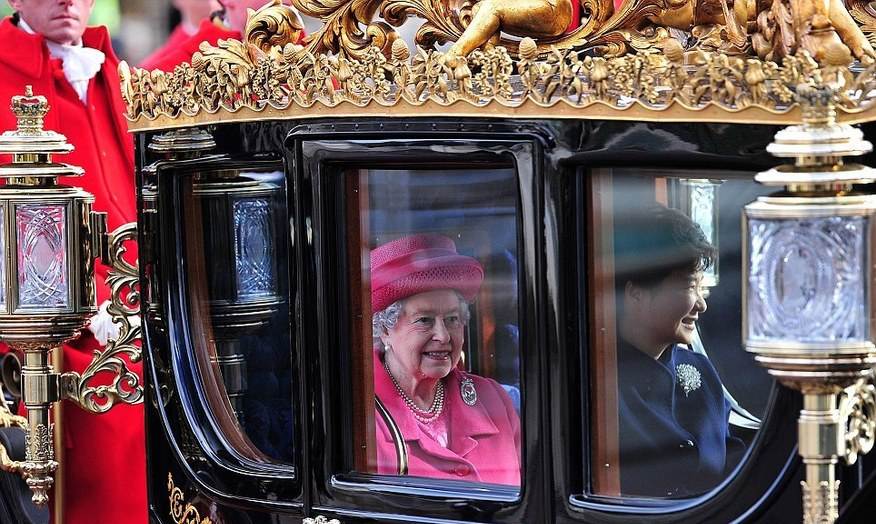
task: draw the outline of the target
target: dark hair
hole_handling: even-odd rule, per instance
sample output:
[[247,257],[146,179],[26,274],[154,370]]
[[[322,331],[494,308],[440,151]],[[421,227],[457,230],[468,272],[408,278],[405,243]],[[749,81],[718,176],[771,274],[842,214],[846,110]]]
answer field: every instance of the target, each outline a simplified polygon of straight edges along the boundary
[[679,271],[691,273],[708,269],[717,255],[715,247],[710,244],[700,227],[684,214],[677,210],[655,205],[616,218],[614,239],[615,251],[615,284],[620,292],[629,281],[640,287],[653,287],[675,272]]

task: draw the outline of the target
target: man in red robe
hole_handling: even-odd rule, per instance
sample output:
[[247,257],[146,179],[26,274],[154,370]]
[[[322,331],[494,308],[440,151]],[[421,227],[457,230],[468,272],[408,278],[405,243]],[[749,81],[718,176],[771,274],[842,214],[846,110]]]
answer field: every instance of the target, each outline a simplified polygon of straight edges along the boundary
[[[148,65],[143,69],[154,70],[171,71],[178,65],[184,63],[190,63],[193,55],[198,51],[202,42],[207,42],[211,45],[216,46],[219,39],[242,39],[242,35],[246,25],[248,16],[248,9],[258,10],[266,4],[268,0],[218,0],[222,7],[221,11],[209,19],[202,21],[197,32],[179,45],[176,50],[168,53]],[[304,39],[305,33],[302,29],[300,39]]]
[[[85,28],[96,0],[7,0],[17,13],[0,21],[0,108],[0,128],[7,130],[16,128],[16,120],[9,107],[10,97],[23,93],[26,85],[32,85],[34,94],[45,96],[50,105],[44,128],[62,133],[76,149],[58,160],[83,167],[86,175],[77,178],[61,179],[62,183],[83,187],[95,196],[94,209],[107,212],[110,229],[136,220],[136,198],[133,161],[133,141],[127,130],[117,71],[118,59],[111,49],[109,35],[105,27]],[[64,402],[62,419],[57,427],[62,433],[62,460],[57,475],[63,475],[63,513],[58,520],[68,524],[118,523],[143,524],[147,522],[144,421],[144,406],[117,406],[105,415],[92,415],[69,402]],[[93,351],[102,348],[88,329],[63,349],[63,370],[82,372],[91,360]],[[96,264],[98,304],[109,298],[105,267]],[[137,363],[130,368],[142,376],[141,366]],[[9,351],[3,344],[0,352]]]
[[209,19],[211,14],[221,8],[216,0],[172,0],[173,5],[180,14],[181,20],[171,33],[165,43],[151,54],[141,63],[140,67],[149,70],[155,69],[155,65],[166,55],[173,52],[194,34],[198,32],[201,21]]

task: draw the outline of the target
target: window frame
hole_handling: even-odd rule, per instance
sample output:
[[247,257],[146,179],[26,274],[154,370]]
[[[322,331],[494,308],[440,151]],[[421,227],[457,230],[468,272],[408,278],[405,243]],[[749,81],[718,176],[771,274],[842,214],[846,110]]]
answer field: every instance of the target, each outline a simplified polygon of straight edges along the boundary
[[308,354],[308,377],[319,381],[311,387],[314,418],[310,457],[320,462],[310,465],[313,490],[311,497],[314,508],[329,510],[340,516],[375,515],[398,518],[397,513],[386,513],[393,506],[406,516],[481,520],[488,517],[496,522],[520,522],[525,507],[543,500],[541,454],[543,443],[540,403],[539,351],[521,352],[521,385],[523,400],[521,409],[523,478],[519,494],[481,484],[352,473],[344,468],[351,463],[341,429],[351,418],[351,403],[343,400],[351,397],[350,369],[340,365],[334,347],[346,348],[343,332],[355,329],[353,322],[338,330],[347,309],[348,291],[331,283],[345,282],[341,260],[327,267],[343,234],[336,229],[344,221],[337,215],[336,186],[329,181],[343,168],[434,169],[438,166],[462,168],[473,166],[515,168],[519,194],[518,233],[520,239],[519,302],[521,325],[532,326],[521,334],[521,347],[537,347],[541,332],[535,308],[536,267],[542,267],[538,223],[540,163],[544,142],[538,130],[500,124],[455,126],[444,132],[434,124],[407,123],[397,124],[330,126],[309,126],[293,129],[287,140],[302,198],[300,223],[307,224],[302,240],[310,238],[305,263],[317,271],[312,283],[301,283],[304,296],[314,297],[315,308],[301,319],[307,341],[301,345]]
[[[259,463],[242,456],[219,430],[209,407],[198,364],[191,348],[191,305],[188,293],[184,230],[176,225],[184,223],[182,186],[184,181],[203,171],[236,169],[245,170],[271,170],[287,173],[284,203],[290,210],[292,188],[288,181],[288,169],[283,158],[277,156],[251,155],[236,157],[228,155],[207,155],[196,159],[158,161],[151,165],[157,187],[158,211],[156,232],[155,281],[162,281],[160,311],[166,322],[156,322],[152,327],[158,336],[150,336],[147,328],[147,343],[154,353],[162,353],[154,344],[167,343],[168,367],[172,376],[150,377],[152,383],[170,386],[164,392],[166,401],[156,405],[170,447],[177,459],[201,490],[216,498],[254,507],[268,505],[297,513],[304,507],[302,496],[301,457],[303,445],[300,416],[293,419],[293,455],[291,463]],[[286,297],[291,307],[297,270],[291,260],[288,265],[289,288]],[[289,400],[294,413],[300,412],[298,392],[293,386],[293,395]],[[290,373],[294,380],[300,374],[293,358]],[[289,351],[294,356],[295,337],[293,328]],[[287,243],[286,252],[293,253],[291,244]],[[281,272],[285,271],[281,262],[276,269]],[[287,238],[278,232],[276,238]]]
[[[551,401],[550,425],[558,431],[566,428],[569,439],[555,439],[552,443],[556,492],[565,494],[564,504],[557,508],[556,522],[566,523],[581,522],[606,523],[630,517],[643,522],[714,521],[728,522],[760,512],[771,494],[783,491],[792,480],[799,464],[794,439],[782,438],[782,431],[795,427],[801,401],[793,392],[774,384],[761,427],[734,473],[711,491],[697,497],[662,500],[631,496],[614,497],[592,493],[591,418],[595,405],[590,386],[592,333],[589,317],[592,313],[592,300],[585,285],[580,293],[567,293],[560,302],[557,318],[566,320],[568,329],[556,341],[557,351],[552,353],[551,382],[564,381],[568,383],[567,397],[571,402]],[[690,164],[663,166],[658,159],[646,166],[634,161],[625,166],[599,157],[591,163],[579,158],[546,176],[547,192],[566,196],[547,201],[547,213],[556,212],[560,238],[577,237],[576,246],[560,246],[554,258],[564,262],[556,285],[558,289],[574,289],[582,282],[589,282],[591,261],[587,250],[593,237],[593,210],[588,197],[588,179],[607,170],[637,168],[650,175],[665,171],[674,174],[712,172],[727,173],[731,168],[714,169],[715,162],[702,163],[692,160]],[[733,171],[743,171],[746,167],[730,162]],[[575,420],[575,413],[586,413],[587,417],[582,420]],[[759,168],[749,166],[749,171],[756,172]],[[711,178],[703,174],[695,178]]]

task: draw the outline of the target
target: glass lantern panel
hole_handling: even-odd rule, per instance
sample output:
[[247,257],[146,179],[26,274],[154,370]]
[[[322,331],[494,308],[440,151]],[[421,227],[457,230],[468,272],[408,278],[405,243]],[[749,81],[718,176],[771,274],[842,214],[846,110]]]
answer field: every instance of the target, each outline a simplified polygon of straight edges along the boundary
[[30,309],[55,308],[64,308],[68,306],[68,294],[66,244],[66,207],[61,205],[24,204],[16,206],[16,225],[18,241],[18,263],[19,307]]
[[849,216],[801,219],[749,219],[750,255],[748,318],[748,338],[755,341],[790,340],[815,343],[824,342],[862,341],[869,337],[868,329],[865,284],[866,253],[864,246],[870,220],[864,217]]
[[233,207],[234,233],[234,243],[238,299],[264,296],[274,293],[275,281],[273,273],[274,259],[270,210],[270,205],[267,199],[260,199],[235,200]]

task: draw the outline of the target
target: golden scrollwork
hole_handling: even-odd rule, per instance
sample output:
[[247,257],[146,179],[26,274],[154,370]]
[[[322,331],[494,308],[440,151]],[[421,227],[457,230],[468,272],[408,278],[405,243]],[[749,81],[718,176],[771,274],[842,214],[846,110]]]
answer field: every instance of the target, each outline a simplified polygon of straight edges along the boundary
[[201,517],[199,511],[192,504],[185,502],[185,498],[182,490],[176,486],[172,474],[168,472],[168,480],[167,487],[169,495],[170,511],[174,524],[213,524],[213,520],[208,517]]
[[0,383],[0,427],[5,428],[14,427],[18,427],[23,429],[27,429],[27,420],[25,417],[18,415],[12,413],[6,400],[4,390],[5,389],[2,383]]
[[[92,361],[81,374],[77,372],[66,372],[61,377],[62,395],[78,404],[83,408],[94,413],[103,413],[112,408],[115,403],[137,404],[143,401],[143,388],[136,373],[130,370],[123,356],[133,363],[139,362],[142,356],[141,348],[135,344],[141,336],[141,327],[135,319],[139,314],[140,305],[139,288],[139,275],[137,266],[124,259],[128,242],[135,241],[137,234],[136,224],[132,223],[121,226],[110,235],[109,263],[111,269],[106,280],[111,289],[112,300],[107,310],[119,328],[118,338],[109,341],[103,351],[96,350]],[[92,380],[101,373],[111,373],[115,376],[110,384],[91,385]]]
[[270,53],[275,46],[281,48],[288,43],[297,43],[303,30],[303,24],[297,12],[291,7],[284,5],[281,0],[274,0],[256,11],[249,9],[249,16],[244,32],[247,37],[247,43],[256,47],[265,53]]
[[871,2],[867,0],[848,0],[846,2],[849,12],[853,18],[859,25],[860,29],[867,38],[871,45],[876,45],[876,6],[871,5]]
[[[4,388],[0,383],[0,427],[7,428],[16,427],[27,430],[27,418],[12,413],[5,398]],[[21,472],[22,463],[14,460],[9,456],[8,452],[4,446],[0,444],[0,470],[13,473],[17,473]]]
[[[871,64],[853,71],[846,65],[853,54],[868,60],[875,54],[852,14],[866,27],[876,27],[876,11],[862,0],[851,0],[851,13],[828,0],[832,12],[816,35],[798,31],[794,21],[803,15],[820,16],[809,0],[788,5],[788,0],[626,0],[616,11],[611,0],[578,0],[586,16],[578,30],[551,36],[560,29],[532,28],[552,17],[527,11],[542,6],[565,23],[566,3],[549,0],[463,0],[452,8],[447,0],[291,0],[300,13],[321,19],[325,26],[301,40],[300,23],[296,10],[276,0],[251,14],[244,40],[222,40],[215,47],[204,43],[189,63],[168,71],[147,71],[120,64],[122,92],[134,130],[179,126],[178,118],[193,123],[257,118],[256,112],[296,118],[375,112],[387,107],[401,108],[397,113],[423,114],[417,107],[454,108],[457,113],[493,105],[494,116],[539,116],[636,118],[654,111],[653,119],[666,119],[658,113],[670,109],[677,115],[711,114],[711,121],[733,121],[733,113],[782,114],[794,110],[794,88],[802,82],[837,82],[840,86],[840,113],[855,114],[872,109],[876,74]],[[412,17],[421,19],[415,50],[397,36],[394,28]],[[436,43],[455,42],[446,54],[435,49]],[[502,35],[503,28],[524,38],[516,41]],[[465,34],[482,26],[480,36],[472,41]]]
[[[616,11],[613,0],[464,0],[453,8],[448,0],[292,0],[292,4],[303,14],[322,20],[325,26],[305,39],[306,52],[317,54],[328,52],[361,58],[367,47],[377,46],[387,58],[398,35],[394,28],[402,25],[410,16],[423,20],[416,34],[416,44],[432,50],[436,44],[451,42],[450,56],[467,56],[476,49],[503,46],[513,57],[517,55],[519,37],[535,38],[538,54],[545,55],[553,48],[562,49],[591,50],[603,55],[614,56],[630,52],[659,49],[661,41],[669,37],[669,29],[684,31],[693,36],[693,46],[698,49],[749,55],[754,52],[762,59],[776,60],[804,49],[820,61],[849,63],[853,57],[867,61],[876,59],[876,52],[841,0],[814,1],[766,0],[625,0]],[[578,2],[584,16],[576,30],[566,31],[572,20],[572,2]]]
[[840,412],[840,419],[845,425],[845,460],[847,464],[854,464],[859,456],[871,451],[876,440],[876,388],[871,377],[867,379],[860,379],[856,384],[845,389],[840,398],[839,406]]
[[363,48],[359,58],[348,54],[298,54],[301,48],[293,44],[269,54],[249,52],[254,48],[229,39],[216,47],[204,45],[191,64],[183,64],[171,72],[149,71],[121,66],[122,87],[133,129],[172,127],[176,118],[250,111],[253,118],[263,112],[307,119],[321,115],[312,108],[369,107],[450,107],[463,102],[473,109],[494,105],[498,114],[513,114],[517,108],[534,107],[549,117],[551,107],[585,119],[590,111],[600,116],[613,111],[621,118],[632,109],[654,112],[653,119],[661,119],[660,112],[675,106],[692,115],[712,108],[724,112],[723,121],[733,121],[733,113],[753,107],[777,115],[795,108],[794,92],[798,83],[818,83],[842,76],[844,85],[839,97],[839,113],[859,113],[874,105],[876,73],[872,65],[853,73],[845,67],[820,65],[806,53],[786,57],[781,63],[716,52],[686,52],[673,40],[663,43],[663,53],[647,52],[610,58],[581,56],[573,49],[553,48],[546,57],[540,57],[533,39],[525,39],[519,44],[523,51],[516,60],[502,47],[474,51],[467,56],[449,59],[443,53],[418,47],[412,53],[402,39],[394,42],[388,59],[377,46]]

